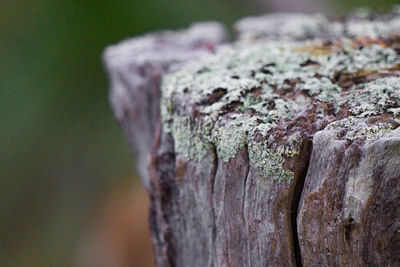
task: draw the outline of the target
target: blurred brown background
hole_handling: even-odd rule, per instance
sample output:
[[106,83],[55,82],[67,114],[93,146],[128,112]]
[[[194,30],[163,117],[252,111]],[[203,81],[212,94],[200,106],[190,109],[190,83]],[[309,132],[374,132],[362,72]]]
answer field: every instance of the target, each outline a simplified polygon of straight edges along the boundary
[[356,6],[368,6],[375,9],[386,9],[398,1],[374,1],[262,0],[106,0],[102,1],[74,0],[66,1],[24,0],[4,1],[0,3],[0,255],[0,266],[153,266],[151,247],[147,225],[147,212],[148,200],[138,181],[127,146],[112,116],[107,100],[107,82],[101,66],[100,55],[105,46],[127,37],[155,30],[184,27],[192,22],[202,20],[218,20],[230,25],[237,19],[243,16],[275,11],[295,11],[314,12],[320,10],[330,15],[341,14]]

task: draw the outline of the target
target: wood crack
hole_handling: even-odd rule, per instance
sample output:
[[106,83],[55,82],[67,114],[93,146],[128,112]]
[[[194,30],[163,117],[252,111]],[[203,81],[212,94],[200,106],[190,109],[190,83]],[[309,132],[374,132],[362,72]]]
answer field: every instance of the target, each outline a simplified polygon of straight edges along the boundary
[[[247,217],[245,213],[246,204],[247,196],[247,190],[246,190],[250,172],[250,163],[249,159],[248,148],[247,143],[245,146],[246,156],[248,164],[244,182],[243,195],[242,214],[243,220],[246,230],[247,237],[249,237],[249,231],[248,226]],[[249,244],[248,240],[246,240],[246,248],[248,263],[250,267],[250,261]]]
[[216,219],[215,213],[214,196],[215,183],[218,166],[218,157],[216,147],[214,146],[212,150],[212,153],[214,157],[213,166],[212,171],[210,177],[210,200],[212,220],[212,252],[213,254],[209,261],[209,266],[212,266],[216,263],[212,261],[217,258],[216,251],[216,231],[217,231],[216,227],[216,223],[215,219]]
[[303,190],[311,156],[312,146],[312,139],[306,139],[303,145],[302,152],[304,167],[300,169],[300,173],[296,181],[294,188],[293,198],[291,208],[291,224],[293,244],[293,248],[296,265],[298,267],[302,267],[301,252],[299,241],[299,237],[297,229],[297,219],[299,208],[300,201]]

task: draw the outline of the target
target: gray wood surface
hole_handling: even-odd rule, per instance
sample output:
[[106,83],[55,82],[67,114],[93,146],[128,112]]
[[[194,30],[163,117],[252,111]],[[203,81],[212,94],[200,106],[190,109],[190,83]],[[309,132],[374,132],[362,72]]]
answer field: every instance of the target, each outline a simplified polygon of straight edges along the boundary
[[243,19],[235,25],[238,41],[223,45],[227,38],[223,27],[215,23],[198,24],[186,30],[157,33],[132,39],[106,49],[104,59],[110,80],[110,102],[131,146],[143,183],[151,197],[150,225],[157,266],[400,266],[400,110],[400,12],[395,9],[384,16],[361,11],[333,23],[320,15],[282,14]]

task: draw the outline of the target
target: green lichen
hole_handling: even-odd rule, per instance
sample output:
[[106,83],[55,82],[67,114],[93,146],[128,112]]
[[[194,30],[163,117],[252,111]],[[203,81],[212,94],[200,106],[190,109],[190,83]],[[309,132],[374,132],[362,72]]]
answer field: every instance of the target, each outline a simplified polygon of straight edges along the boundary
[[342,90],[341,89],[338,85],[332,83],[328,78],[324,77],[320,78],[322,79],[312,78],[311,78],[305,81],[304,84],[299,84],[296,86],[301,87],[301,90],[308,91],[309,96],[315,96],[317,100],[325,102],[331,101],[337,98],[340,94]]
[[[386,21],[374,21],[367,18],[354,21],[350,21],[345,24],[345,28],[346,34],[352,37],[358,37],[363,36],[367,33],[371,37],[375,38],[384,37],[388,37],[392,35],[398,34],[400,31],[400,17],[395,17]],[[368,16],[368,14],[365,15]]]
[[394,120],[397,124],[400,124],[400,108],[392,108],[388,109],[389,112],[393,114]]
[[[372,70],[388,68],[400,63],[400,59],[393,49],[374,45],[368,48],[347,50],[343,50],[333,55],[314,56],[304,52],[296,52],[299,43],[270,43],[259,45],[254,45],[249,48],[239,47],[235,49],[227,47],[218,52],[216,56],[208,57],[198,63],[187,66],[182,70],[165,78],[163,89],[162,115],[165,122],[169,120],[174,108],[172,104],[176,95],[188,95],[190,102],[199,104],[205,101],[218,88],[224,88],[227,92],[220,100],[210,105],[198,105],[202,114],[222,113],[224,107],[233,102],[241,102],[242,109],[280,97],[274,92],[274,88],[289,90],[291,86],[287,81],[299,81],[295,88],[299,90],[309,90],[310,94],[316,94],[317,99],[327,101],[336,97],[341,89],[329,81],[336,73],[345,70],[351,72],[368,68]],[[261,93],[259,97],[255,99],[249,98],[249,92],[255,88],[261,88]],[[308,60],[313,60],[317,64],[308,66],[302,64]],[[322,79],[316,79],[316,75],[321,75]],[[208,71],[203,71],[206,66]],[[266,114],[269,109],[265,109]],[[307,43],[303,45],[311,45]]]
[[329,21],[323,16],[319,14],[312,15],[308,14],[299,14],[279,13],[277,14],[270,14],[258,17],[250,17],[240,20],[235,26],[236,31],[240,33],[240,38],[243,40],[248,40],[264,38],[274,39],[272,38],[281,39],[301,39],[310,38],[319,35],[320,33],[329,29]]
[[196,127],[192,127],[191,123],[191,119],[188,117],[181,117],[177,116],[173,119],[172,130],[174,141],[174,148],[177,153],[185,158],[197,161],[201,160],[207,155],[210,148],[209,144],[202,139],[201,133],[196,130]]
[[[345,138],[352,140],[361,136],[369,139],[391,129],[389,124],[380,124],[350,131],[355,119],[390,112],[390,101],[400,102],[400,83],[398,78],[384,78],[368,83],[362,83],[345,90],[335,81],[336,75],[344,71],[350,73],[388,69],[400,64],[400,60],[396,52],[391,48],[375,44],[368,47],[357,48],[351,39],[343,39],[329,49],[329,53],[314,53],[312,47],[323,47],[320,41],[294,42],[289,41],[254,43],[241,42],[220,48],[214,55],[207,56],[164,78],[162,88],[161,113],[164,132],[172,134],[177,155],[189,160],[200,161],[215,148],[219,158],[226,162],[235,156],[237,152],[247,146],[251,165],[255,167],[260,177],[273,179],[277,181],[290,181],[293,177],[293,172],[285,167],[286,160],[295,156],[299,153],[302,136],[292,132],[285,137],[285,141],[273,146],[262,140],[267,140],[276,127],[285,121],[295,120],[314,105],[318,116],[324,117],[322,107],[328,103],[334,106],[337,114],[344,105],[349,105],[353,117],[329,125],[327,127],[346,126],[349,130]],[[256,139],[260,135],[265,139]],[[398,114],[397,109],[391,112]]]
[[349,94],[341,98],[338,102],[338,108],[344,105],[350,105],[350,112],[353,116],[364,117],[381,114],[396,110],[391,109],[391,106],[395,103],[400,103],[400,79],[397,77],[388,77],[384,78],[381,78],[371,82],[358,85],[349,89]]
[[383,136],[385,134],[389,132],[393,129],[393,125],[392,125],[388,123],[379,123],[377,124],[372,126],[366,127],[363,131],[362,135],[364,136],[366,140],[370,140],[375,138],[379,136]]
[[215,128],[213,134],[217,150],[217,154],[221,157],[223,161],[227,162],[231,158],[235,156],[238,150],[242,148],[246,145],[248,132],[252,130],[254,121],[249,118],[239,118],[239,120],[232,120],[223,126]]
[[400,33],[400,8],[398,4],[382,19],[375,19],[380,15],[367,8],[357,8],[345,22],[336,22],[330,21],[322,15],[318,14],[313,15],[307,14],[286,13],[270,14],[262,16],[245,18],[236,23],[235,29],[239,34],[239,38],[244,41],[265,39],[272,40],[300,40],[316,38],[324,35],[341,37],[346,36],[354,38],[367,35],[374,38],[387,37]]
[[[332,79],[336,73],[345,71],[351,73],[366,69],[373,70],[378,70],[388,68],[399,64],[400,60],[396,52],[391,48],[373,44],[372,46],[356,49],[351,46],[352,41],[348,39],[345,39],[343,45],[343,50],[340,51],[332,55],[324,55],[319,58],[319,62],[323,67],[319,73]],[[346,43],[348,43],[348,47],[346,47]]]
[[249,151],[250,164],[254,166],[257,171],[259,177],[263,178],[267,178],[282,182],[283,181],[290,182],[294,176],[293,172],[284,168],[285,158],[289,158],[294,156],[298,154],[299,150],[288,147],[282,147],[277,150],[270,149],[264,144],[256,142],[251,142],[248,147]]
[[[361,138],[365,140],[370,140],[384,135],[389,132],[393,129],[393,125],[389,123],[381,122],[377,123],[373,125],[368,125],[365,118],[355,117],[349,117],[344,119],[330,123],[325,129],[328,131],[336,132],[338,139],[343,139],[351,141]],[[345,136],[340,136],[340,133],[343,132],[343,129],[347,130]],[[339,129],[339,131],[335,130]]]

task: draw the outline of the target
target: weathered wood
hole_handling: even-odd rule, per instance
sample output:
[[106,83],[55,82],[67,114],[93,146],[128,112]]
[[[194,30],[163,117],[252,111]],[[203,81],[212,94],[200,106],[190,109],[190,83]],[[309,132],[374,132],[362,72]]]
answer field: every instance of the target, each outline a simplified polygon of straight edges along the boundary
[[[390,14],[378,15],[361,11],[340,22],[333,23],[321,16],[277,15],[244,19],[235,25],[240,39],[231,45],[217,46],[226,38],[221,27],[214,24],[200,34],[189,34],[192,30],[166,33],[161,41],[156,35],[135,39],[106,51],[105,57],[111,82],[111,101],[117,118],[120,122],[136,156],[145,186],[148,190],[152,201],[150,221],[157,265],[162,266],[369,266],[400,266],[400,205],[400,138],[400,59],[399,55],[400,13],[395,8]],[[174,54],[166,59],[162,55],[166,50]],[[143,167],[149,154],[148,171]],[[142,66],[147,66],[151,69],[143,74]],[[134,56],[145,50],[145,56]],[[214,53],[205,52],[211,46]]]
[[163,31],[127,40],[115,45],[107,47],[103,54],[103,59],[110,83],[110,102],[116,118],[120,124],[136,160],[136,166],[145,188],[149,190],[150,184],[147,168],[148,153],[153,143],[159,120],[160,83],[162,75],[172,70],[172,65],[178,66],[184,62],[196,59],[213,50],[215,46],[227,41],[227,35],[223,26],[215,22],[193,24],[188,30],[175,31]]
[[[400,172],[399,168],[400,160],[400,132],[398,128],[383,135],[378,138],[365,136],[365,130],[370,128],[367,124],[370,119],[358,119],[347,125],[336,125],[315,134],[313,141],[314,145],[299,212],[298,223],[303,265],[311,266],[400,266],[400,210],[398,206],[400,202]],[[350,140],[345,136],[351,133]]]

